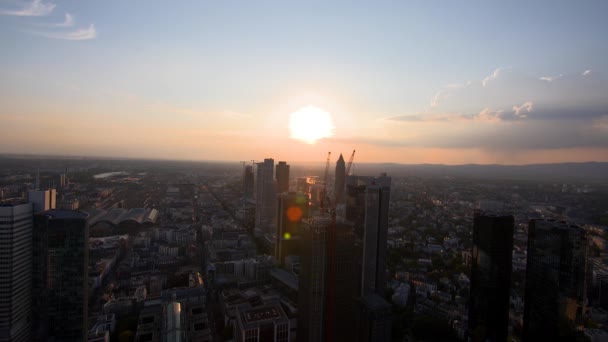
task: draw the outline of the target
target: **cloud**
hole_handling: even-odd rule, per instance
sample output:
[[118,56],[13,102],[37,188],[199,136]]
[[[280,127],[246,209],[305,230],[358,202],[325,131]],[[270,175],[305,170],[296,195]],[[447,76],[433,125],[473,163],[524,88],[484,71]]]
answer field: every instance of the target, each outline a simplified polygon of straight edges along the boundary
[[560,79],[563,78],[563,74],[561,74],[557,76],[548,76],[540,77],[539,80],[545,81],[550,83],[552,82]]
[[30,32],[33,34],[49,38],[63,40],[70,40],[75,41],[84,40],[88,40],[96,38],[97,34],[94,24],[91,24],[88,28],[84,28],[78,29],[74,31],[64,32]]
[[58,27],[70,27],[74,25],[74,16],[69,13],[65,13],[65,17],[64,22],[60,23],[54,24],[51,26]]
[[510,68],[500,67],[493,71],[493,73],[486,77],[482,80],[482,86],[485,87],[486,87],[489,82],[494,80],[498,78],[504,71],[509,69]]
[[584,71],[583,71],[581,75],[583,76],[587,76],[591,74],[592,72],[592,70],[588,69]]
[[457,91],[468,87],[472,85],[472,81],[468,81],[465,83],[458,83],[448,84],[444,86],[444,90],[438,91],[432,99],[431,102],[431,108],[437,107],[439,104],[451,96]]
[[26,16],[44,16],[48,15],[53,11],[57,4],[51,3],[43,3],[42,0],[33,0],[31,3],[27,4],[20,9],[12,10],[0,10],[1,15]]
[[520,106],[513,106],[513,111],[515,115],[516,116],[520,118],[526,118],[528,113],[531,113],[533,109],[533,104],[531,101],[527,101]]

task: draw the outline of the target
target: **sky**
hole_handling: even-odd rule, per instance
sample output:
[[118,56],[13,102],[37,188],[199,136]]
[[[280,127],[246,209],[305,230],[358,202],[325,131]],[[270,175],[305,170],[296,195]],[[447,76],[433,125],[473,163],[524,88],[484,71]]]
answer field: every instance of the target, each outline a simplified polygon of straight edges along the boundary
[[[39,154],[200,160],[258,160],[269,157],[290,161],[324,161],[328,150],[336,157],[356,149],[358,162],[469,164],[513,164],[608,161],[608,26],[606,1],[368,1],[118,1],[0,0],[0,153]],[[289,129],[291,115],[311,106],[321,109],[330,119],[304,114],[314,120],[306,129],[332,131],[320,140],[295,139]]]

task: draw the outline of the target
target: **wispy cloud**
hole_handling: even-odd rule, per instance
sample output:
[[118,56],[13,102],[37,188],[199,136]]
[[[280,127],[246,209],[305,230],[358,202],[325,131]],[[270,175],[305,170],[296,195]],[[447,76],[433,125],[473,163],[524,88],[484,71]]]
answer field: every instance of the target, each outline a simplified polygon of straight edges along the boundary
[[500,122],[503,121],[514,121],[526,119],[529,113],[533,111],[534,104],[530,101],[527,101],[521,105],[516,105],[512,107],[512,111],[498,110],[493,110],[487,107],[482,110],[478,113],[473,114],[451,113],[426,114],[405,115],[387,118],[388,121],[413,122],[445,122],[468,121]]
[[492,74],[489,75],[482,80],[482,86],[486,87],[488,83],[498,78],[504,71],[510,69],[505,67],[500,67],[493,71]]
[[74,24],[74,16],[69,13],[65,13],[65,18],[63,22],[61,23],[52,24],[53,27],[72,27]]
[[32,2],[27,4],[21,8],[12,10],[8,9],[0,9],[0,15],[25,16],[44,16],[48,15],[53,11],[57,4],[51,3],[43,3],[42,0],[33,0]]
[[35,31],[30,33],[41,36],[54,39],[78,41],[83,40],[88,40],[96,38],[97,34],[94,24],[92,24],[87,28],[83,28],[72,31],[64,32],[37,32]]
[[539,80],[545,81],[550,83],[560,79],[563,77],[563,74],[560,74],[556,76],[544,76],[539,78]]
[[584,71],[583,71],[581,75],[583,76],[587,76],[591,74],[592,72],[592,70],[588,69]]

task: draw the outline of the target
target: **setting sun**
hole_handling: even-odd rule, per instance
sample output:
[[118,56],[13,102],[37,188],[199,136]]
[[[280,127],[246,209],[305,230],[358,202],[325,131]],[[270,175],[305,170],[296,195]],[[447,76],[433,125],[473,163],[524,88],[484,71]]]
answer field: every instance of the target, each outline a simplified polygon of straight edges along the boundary
[[290,138],[302,141],[313,145],[317,140],[330,137],[334,135],[334,127],[330,113],[324,110],[314,106],[306,106],[296,111],[291,114],[289,122]]

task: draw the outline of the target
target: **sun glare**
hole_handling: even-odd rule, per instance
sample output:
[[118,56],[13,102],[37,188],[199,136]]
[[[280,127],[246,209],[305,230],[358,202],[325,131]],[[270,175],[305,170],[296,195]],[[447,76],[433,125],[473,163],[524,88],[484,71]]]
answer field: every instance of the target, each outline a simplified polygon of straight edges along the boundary
[[334,128],[330,113],[314,106],[306,106],[296,111],[291,114],[289,122],[290,138],[302,141],[312,145],[318,140],[324,138],[328,138],[334,135]]

